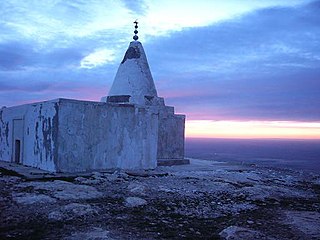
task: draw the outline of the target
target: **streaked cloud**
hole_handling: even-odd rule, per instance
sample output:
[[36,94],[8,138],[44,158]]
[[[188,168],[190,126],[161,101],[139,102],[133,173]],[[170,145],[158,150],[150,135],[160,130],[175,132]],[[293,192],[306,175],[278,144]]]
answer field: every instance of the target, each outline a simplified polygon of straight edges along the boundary
[[98,49],[83,58],[80,63],[80,67],[83,68],[95,68],[95,67],[103,65],[107,63],[113,62],[115,58],[115,54],[113,50],[107,49]]
[[294,6],[300,4],[309,2],[311,1],[297,0],[288,1],[288,0],[281,1],[273,0],[269,1],[249,0],[237,1],[239,0],[230,0],[226,1],[222,0],[209,1],[205,0],[187,1],[180,0],[171,0],[153,1],[145,1],[148,7],[148,11],[146,15],[141,17],[142,22],[148,23],[146,34],[153,35],[166,34],[171,31],[179,31],[185,28],[204,26],[212,25],[212,24],[231,19],[236,18],[242,15],[262,8]]
[[128,0],[122,0],[123,3],[125,7],[131,11],[132,15],[136,15],[138,16],[145,15],[149,9],[148,4],[147,6],[147,1],[143,0],[134,0],[136,1]]
[[1,18],[0,23],[10,32],[4,39],[19,35],[19,38],[35,39],[44,46],[54,40],[58,40],[58,44],[67,43],[75,38],[93,36],[102,32],[108,35],[110,30],[116,30],[124,33],[128,36],[131,26],[127,23],[131,23],[130,19],[138,18],[143,24],[142,36],[150,35],[154,36],[174,31],[179,31],[184,28],[203,26],[207,26],[214,23],[230,19],[258,9],[271,7],[284,6],[295,6],[299,4],[310,2],[309,0],[286,0],[280,1],[274,0],[270,1],[250,0],[245,0],[240,2],[236,0],[231,0],[227,2],[222,0],[213,1],[201,0],[167,0],[157,1],[149,0],[129,1],[125,0],[121,1],[83,0],[41,0],[43,1],[33,0],[24,1],[16,0],[5,0],[1,2],[0,10]]

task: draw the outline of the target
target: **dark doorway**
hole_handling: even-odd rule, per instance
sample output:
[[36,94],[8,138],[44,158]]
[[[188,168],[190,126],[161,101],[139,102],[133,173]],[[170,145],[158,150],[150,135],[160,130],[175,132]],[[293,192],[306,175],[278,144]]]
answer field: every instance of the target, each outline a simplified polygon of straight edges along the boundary
[[24,137],[24,124],[23,119],[13,119],[13,132],[12,153],[12,157],[11,155],[12,162],[19,163],[23,163],[23,155],[24,145],[23,141]]
[[15,140],[15,163],[20,163],[20,156],[21,148],[21,144],[20,140]]

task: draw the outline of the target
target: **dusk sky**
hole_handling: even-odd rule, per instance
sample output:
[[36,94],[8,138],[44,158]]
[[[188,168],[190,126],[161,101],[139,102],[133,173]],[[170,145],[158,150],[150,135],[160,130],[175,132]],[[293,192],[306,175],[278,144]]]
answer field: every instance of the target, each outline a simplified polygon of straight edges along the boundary
[[117,70],[129,43],[132,39],[135,19],[139,21],[139,38],[145,49],[159,96],[164,97],[167,105],[175,106],[176,112],[187,114],[186,133],[188,137],[295,138],[320,138],[320,1],[302,0],[140,0],[133,1],[77,0],[3,0],[0,3],[0,106],[8,106],[60,98],[69,98],[98,101],[108,93]]

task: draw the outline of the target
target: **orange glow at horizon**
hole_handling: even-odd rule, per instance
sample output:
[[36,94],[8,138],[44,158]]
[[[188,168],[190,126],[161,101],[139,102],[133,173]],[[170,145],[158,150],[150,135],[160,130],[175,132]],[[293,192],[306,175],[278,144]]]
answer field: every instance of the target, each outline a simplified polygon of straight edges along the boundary
[[295,139],[320,139],[320,122],[306,122],[284,121],[223,121],[201,120],[186,120],[186,137],[193,138],[191,137],[198,138],[272,138]]

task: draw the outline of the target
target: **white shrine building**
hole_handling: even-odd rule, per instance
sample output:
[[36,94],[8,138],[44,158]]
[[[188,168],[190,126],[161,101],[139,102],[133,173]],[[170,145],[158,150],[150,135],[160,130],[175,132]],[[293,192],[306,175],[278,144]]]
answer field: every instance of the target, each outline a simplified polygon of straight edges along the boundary
[[112,86],[107,97],[103,97],[101,102],[85,101],[61,98],[48,101],[39,102],[11,107],[3,107],[0,111],[0,161],[13,162],[53,172],[82,172],[96,170],[119,169],[154,169],[159,164],[164,164],[168,162],[179,164],[188,162],[184,159],[184,135],[185,115],[178,115],[174,113],[174,108],[165,105],[164,99],[158,96],[143,47],[135,34],[134,39],[130,44],[119,67]]

